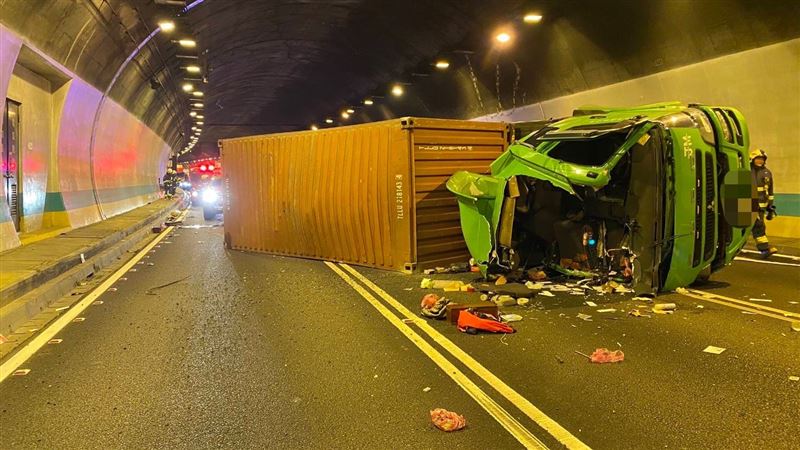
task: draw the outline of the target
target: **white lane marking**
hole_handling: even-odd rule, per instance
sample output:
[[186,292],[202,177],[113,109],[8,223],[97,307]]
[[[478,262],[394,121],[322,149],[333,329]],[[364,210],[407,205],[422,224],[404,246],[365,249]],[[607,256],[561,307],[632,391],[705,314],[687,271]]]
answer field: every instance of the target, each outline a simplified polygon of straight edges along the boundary
[[[775,256],[794,260],[800,261],[800,257],[791,255],[776,253],[771,256]],[[742,253],[748,253],[752,254],[761,255],[761,252],[751,250],[743,249],[739,251]]]
[[[545,430],[568,449],[588,449],[589,447],[575,436],[535,406],[527,399],[517,392],[455,344],[437,331],[426,322],[416,322],[417,326],[438,344],[465,365],[538,425]],[[347,264],[340,264],[347,270],[381,297],[402,315],[409,319],[419,319],[416,315],[370,280]]]
[[325,261],[325,264],[372,305],[377,310],[396,328],[406,336],[413,343],[445,373],[506,429],[516,439],[528,449],[547,449],[545,445],[503,408],[499,405],[429,343],[420,336],[409,326],[403,322],[376,298],[333,263]]
[[60,316],[45,329],[28,342],[0,366],[0,384],[41,348],[54,338],[62,329],[74,321],[85,319],[78,316],[99,297],[104,293],[120,278],[140,260],[175,227],[170,226],[163,230],[159,235],[119,269],[105,280],[94,290],[85,296],[76,304]]
[[800,264],[788,263],[779,262],[775,261],[764,260],[760,260],[736,256],[734,260],[744,261],[756,263],[787,266],[800,267]]
[[742,310],[785,321],[793,322],[800,319],[800,313],[797,313],[750,302],[694,289],[687,289],[678,293],[682,295],[731,307]]

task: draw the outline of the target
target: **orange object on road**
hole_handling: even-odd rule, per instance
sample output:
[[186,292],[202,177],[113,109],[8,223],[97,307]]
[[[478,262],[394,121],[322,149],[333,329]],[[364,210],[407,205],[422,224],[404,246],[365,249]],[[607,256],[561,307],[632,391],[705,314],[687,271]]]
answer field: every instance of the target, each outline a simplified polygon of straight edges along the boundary
[[457,431],[464,428],[466,425],[466,421],[463,416],[451,411],[440,408],[435,409],[430,411],[431,420],[435,426],[441,430],[446,432]]

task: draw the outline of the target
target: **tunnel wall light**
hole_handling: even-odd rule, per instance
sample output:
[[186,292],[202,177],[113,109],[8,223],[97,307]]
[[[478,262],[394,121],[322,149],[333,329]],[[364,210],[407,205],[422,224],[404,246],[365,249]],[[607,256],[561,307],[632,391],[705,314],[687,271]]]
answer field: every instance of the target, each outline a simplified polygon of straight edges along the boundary
[[445,60],[439,60],[435,63],[435,67],[440,70],[445,70],[449,68],[449,62]]
[[310,127],[310,130],[315,131],[317,131],[319,129],[317,125],[312,124]]
[[193,93],[192,91],[192,95],[196,97],[203,97],[203,92],[199,91],[194,91]]
[[175,28],[175,23],[172,21],[165,21],[167,20],[158,22],[158,27],[164,32],[170,32],[174,30]]
[[350,118],[350,114],[346,111],[342,111],[341,113],[341,117],[344,119],[348,119]]
[[194,103],[191,105],[195,108],[203,108],[203,104],[201,103]]
[[186,71],[190,73],[199,73],[200,71],[200,67],[196,65],[190,65],[185,67]]
[[524,23],[533,24],[540,23],[543,18],[544,17],[540,14],[536,13],[527,13],[523,18]]
[[365,99],[363,102],[364,105],[373,105],[374,103],[375,102],[371,99]]
[[333,123],[333,119],[329,118],[326,118],[325,121],[326,124],[331,124]]
[[501,32],[497,34],[496,33],[495,40],[497,41],[504,44],[510,42],[511,40],[511,35],[507,32]]
[[193,91],[194,87],[191,83],[184,83],[182,86],[183,91],[188,92],[189,92]]
[[399,97],[403,95],[404,94],[404,90],[402,86],[398,84],[396,84],[392,87],[391,91],[392,95],[396,96],[394,97]]
[[354,109],[350,108],[346,109],[346,111],[348,114],[354,114]]
[[193,117],[197,116],[197,113],[195,111],[191,111],[189,114],[189,116]]
[[179,45],[186,48],[192,48],[196,47],[196,41],[189,39],[181,39],[177,41]]

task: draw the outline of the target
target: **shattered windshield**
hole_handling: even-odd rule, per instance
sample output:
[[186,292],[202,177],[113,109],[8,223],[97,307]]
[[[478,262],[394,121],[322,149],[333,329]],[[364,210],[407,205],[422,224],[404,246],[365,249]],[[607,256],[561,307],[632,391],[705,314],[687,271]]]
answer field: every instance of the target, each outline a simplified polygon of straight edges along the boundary
[[566,162],[588,166],[600,166],[606,163],[625,142],[628,135],[627,131],[616,131],[593,139],[585,140],[566,140],[558,142],[556,146],[547,153],[549,157]]

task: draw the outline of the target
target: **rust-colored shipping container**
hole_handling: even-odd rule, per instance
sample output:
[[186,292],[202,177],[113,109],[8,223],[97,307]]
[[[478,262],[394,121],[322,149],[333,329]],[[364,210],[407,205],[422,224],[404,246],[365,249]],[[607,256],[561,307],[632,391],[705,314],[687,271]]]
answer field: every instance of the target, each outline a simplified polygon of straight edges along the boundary
[[447,178],[458,170],[488,173],[489,165],[507,146],[509,135],[507,124],[422,118],[402,118],[373,123],[326,129],[220,140],[221,154],[225,168],[226,194],[224,221],[226,243],[232,249],[338,261],[393,270],[410,270],[466,261],[469,257],[461,232],[457,201],[445,187]]

